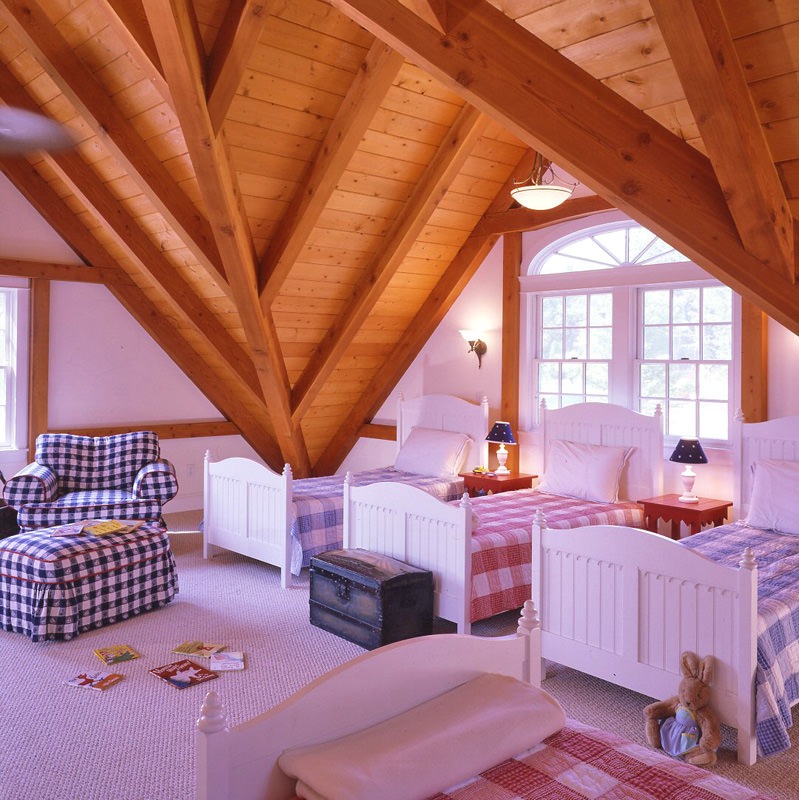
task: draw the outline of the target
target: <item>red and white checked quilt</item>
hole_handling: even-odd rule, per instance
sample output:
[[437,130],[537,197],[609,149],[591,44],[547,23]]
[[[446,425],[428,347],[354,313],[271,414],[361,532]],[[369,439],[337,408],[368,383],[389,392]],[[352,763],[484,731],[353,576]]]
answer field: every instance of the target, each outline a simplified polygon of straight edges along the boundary
[[635,503],[602,503],[543,493],[532,488],[472,498],[471,503],[479,522],[473,529],[472,544],[472,581],[471,622],[478,621],[506,611],[520,608],[531,595],[532,585],[531,552],[533,519],[539,509],[544,515],[548,527],[565,529],[589,525],[610,524],[644,527],[642,507]]
[[712,770],[693,766],[648,747],[624,739],[613,734],[568,719],[566,727],[527,752],[493,767],[477,777],[436,795],[429,800],[557,800],[686,800],[775,800],[769,796],[718,776]]

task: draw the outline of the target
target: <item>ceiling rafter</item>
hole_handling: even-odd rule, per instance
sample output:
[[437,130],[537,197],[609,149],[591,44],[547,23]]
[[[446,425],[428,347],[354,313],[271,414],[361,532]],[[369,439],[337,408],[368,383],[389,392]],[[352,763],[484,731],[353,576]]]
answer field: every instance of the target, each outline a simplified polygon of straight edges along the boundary
[[743,246],[709,159],[484,0],[449,0],[448,13],[459,21],[444,38],[397,0],[328,0],[331,4],[499,122],[522,141],[553,159],[571,174],[753,302],[791,330],[799,334],[799,288],[748,253]]
[[449,187],[453,179],[461,169],[488,122],[485,116],[468,104],[463,107],[413,191],[409,199],[384,239],[382,247],[366,270],[355,291],[349,307],[330,327],[296,384],[292,395],[295,417],[302,418],[322,388],[324,383],[357,334],[361,326],[378,301]]
[[223,267],[208,223],[134,129],[90,71],[73,52],[69,45],[53,27],[37,0],[4,0],[0,6],[0,15],[8,24],[17,39],[29,49],[59,88],[90,125],[95,133],[126,168],[152,204],[179,233],[202,265],[217,281],[223,290],[228,291]]
[[[268,463],[280,464],[280,452],[271,431],[266,424],[267,415],[265,410],[262,418],[256,418],[229,381],[209,368],[205,361],[184,339],[174,321],[164,314],[162,309],[151,302],[121,268],[107,266],[99,269],[106,287],[140,325],[164,350],[189,379],[202,388],[209,401],[227,418],[235,421],[240,433]],[[52,188],[26,159],[0,159],[0,168],[34,208],[47,220],[57,235],[85,261],[90,264],[115,264],[115,259],[69,210]],[[66,266],[70,274],[77,271]]]
[[229,280],[264,398],[271,415],[283,459],[291,463],[298,477],[309,473],[310,461],[300,427],[292,421],[290,410],[290,386],[278,336],[271,315],[262,315],[257,287],[254,250],[236,181],[222,136],[214,133],[205,100],[202,77],[203,59],[195,44],[193,11],[184,0],[144,0],[144,6],[167,79],[172,87],[179,117],[215,238],[226,267]]
[[722,10],[718,0],[652,0],[653,11],[684,89],[709,157],[723,190],[737,229],[747,251],[771,268],[781,272],[793,283],[796,279],[796,257],[792,216],[788,202],[748,89],[745,76]]
[[[97,178],[91,169],[75,151],[67,151],[44,156],[69,187],[84,202],[115,236],[117,242],[160,287],[165,297],[173,307],[181,312],[195,329],[239,375],[243,386],[260,398],[258,381],[251,363],[244,351],[175,268],[162,251],[140,227],[137,222]],[[27,94],[7,71],[0,70],[0,96],[11,105],[33,111],[38,110]]]
[[381,42],[377,40],[368,52],[343,101],[320,147],[316,158],[301,181],[302,190],[295,193],[281,225],[260,264],[261,303],[265,311],[269,309],[284,280],[317,222],[340,178],[358,147],[376,112],[404,62],[404,58]]
[[441,33],[446,34],[448,29],[447,27],[448,17],[447,0],[406,0],[406,5],[437,30]]
[[235,0],[228,11],[210,54],[207,59],[206,74],[208,112],[215,132],[219,131],[225,116],[242,78],[248,61],[257,43],[272,9],[278,6],[282,0]]
[[0,274],[19,277],[102,284],[110,279],[108,271],[116,268],[111,268],[78,264],[61,264],[57,263],[6,258],[0,258]]
[[[388,397],[389,393],[404,374],[464,288],[474,275],[499,239],[499,234],[476,235],[472,233],[467,239],[407,328],[407,335],[402,337],[364,390],[343,424],[332,438],[314,466],[315,474],[328,474],[338,466],[341,452],[348,452],[355,443],[363,426],[369,423]],[[512,202],[510,191],[514,184],[512,175],[497,193],[482,219],[500,214],[509,208]],[[516,166],[517,174],[529,174],[534,162],[534,154],[528,151]]]

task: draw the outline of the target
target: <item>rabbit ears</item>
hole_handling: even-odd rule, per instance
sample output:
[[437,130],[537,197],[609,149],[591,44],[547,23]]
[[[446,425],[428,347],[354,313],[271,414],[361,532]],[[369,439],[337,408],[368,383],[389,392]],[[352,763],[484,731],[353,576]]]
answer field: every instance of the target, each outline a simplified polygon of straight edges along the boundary
[[681,671],[684,676],[695,678],[708,685],[712,682],[714,663],[713,656],[709,655],[700,660],[696,654],[690,651],[682,652],[681,659]]

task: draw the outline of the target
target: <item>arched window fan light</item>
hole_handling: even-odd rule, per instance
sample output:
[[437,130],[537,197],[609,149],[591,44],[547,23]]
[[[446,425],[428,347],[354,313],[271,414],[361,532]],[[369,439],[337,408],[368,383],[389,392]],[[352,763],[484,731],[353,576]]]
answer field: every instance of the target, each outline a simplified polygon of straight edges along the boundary
[[41,150],[51,151],[67,149],[74,146],[74,141],[69,133],[62,125],[43,115],[23,109],[0,105],[0,156],[20,156],[26,153]]
[[570,198],[578,183],[568,185],[558,179],[550,161],[545,162],[540,152],[536,154],[531,174],[527,182],[516,183],[510,193],[514,200],[524,207],[533,210],[548,210],[558,206]]

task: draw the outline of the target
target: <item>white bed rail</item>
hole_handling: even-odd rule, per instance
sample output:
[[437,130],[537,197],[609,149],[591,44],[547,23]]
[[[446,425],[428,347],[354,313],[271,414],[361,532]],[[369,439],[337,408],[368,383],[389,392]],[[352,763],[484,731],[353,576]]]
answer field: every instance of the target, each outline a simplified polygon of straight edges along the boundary
[[680,678],[680,654],[686,650],[715,657],[716,667],[710,703],[723,722],[738,729],[738,760],[749,765],[756,760],[754,692],[757,621],[757,569],[750,550],[743,555],[739,569],[728,568],[659,534],[620,526],[593,526],[564,530],[548,530],[541,518],[533,526],[533,594],[535,606],[541,609],[542,647],[543,657],[660,700],[675,694]]
[[358,487],[352,486],[346,479],[344,489],[344,547],[365,549],[395,558],[433,572],[434,583],[434,615],[455,622],[459,633],[470,633],[472,506],[467,494],[458,505],[445,503],[415,487],[404,484],[384,482]]
[[281,572],[281,584],[285,589],[291,581],[291,538],[289,534],[289,525],[292,503],[292,471],[287,463],[281,475],[246,458],[230,458],[215,462],[211,460],[210,453],[206,452],[204,467],[204,513],[203,528],[204,558],[210,557],[216,547],[234,551],[278,567]]

